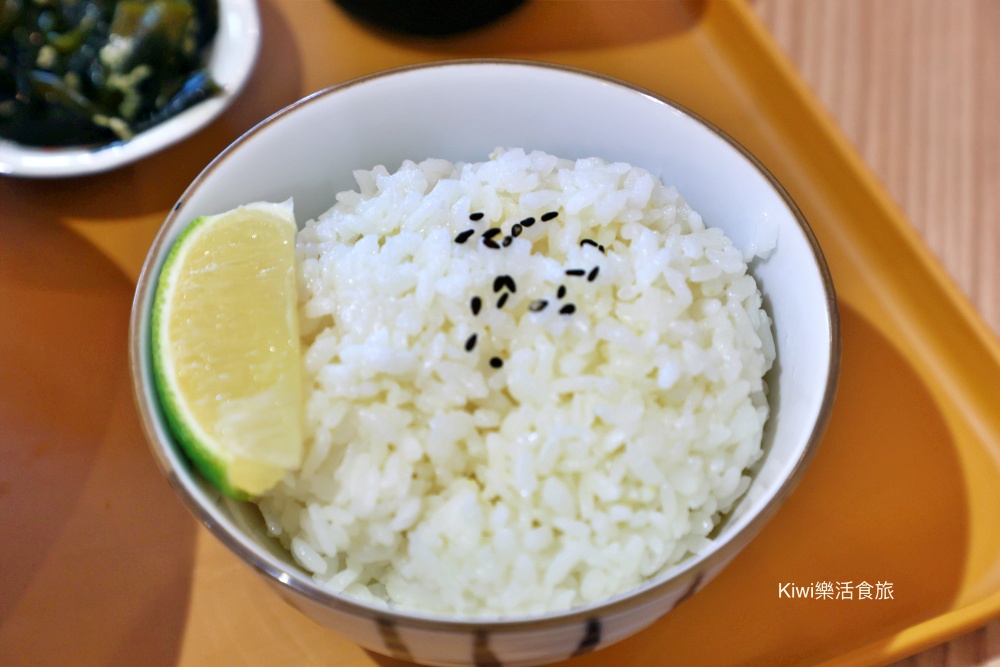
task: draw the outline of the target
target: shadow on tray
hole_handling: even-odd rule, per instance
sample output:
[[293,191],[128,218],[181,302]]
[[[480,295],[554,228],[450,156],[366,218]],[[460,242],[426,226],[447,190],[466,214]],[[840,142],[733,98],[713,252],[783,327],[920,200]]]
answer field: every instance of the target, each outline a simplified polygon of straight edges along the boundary
[[4,436],[0,454],[0,514],[6,537],[0,557],[0,663],[7,665],[57,665],[138,664],[154,667],[176,665],[184,626],[190,588],[196,526],[159,473],[145,443],[132,402],[125,344],[133,287],[117,269],[86,242],[64,228],[15,218],[4,220],[4,241],[0,246],[0,416]]

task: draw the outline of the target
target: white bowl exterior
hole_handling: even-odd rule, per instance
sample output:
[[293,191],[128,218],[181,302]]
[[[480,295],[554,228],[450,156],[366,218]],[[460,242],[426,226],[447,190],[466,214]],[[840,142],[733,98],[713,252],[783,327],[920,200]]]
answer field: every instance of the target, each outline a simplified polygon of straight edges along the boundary
[[[293,606],[319,623],[346,635],[366,649],[421,664],[451,667],[485,664],[499,664],[505,667],[529,667],[582,655],[625,639],[646,628],[699,590],[729,563],[736,550],[728,558],[712,565],[693,579],[681,579],[671,583],[658,596],[607,614],[599,614],[557,625],[541,625],[524,624],[505,629],[493,629],[479,633],[416,627],[393,623],[389,625],[333,609],[271,582],[278,593]],[[669,647],[664,647],[664,664],[669,664]]]
[[126,165],[176,143],[207,125],[228,107],[245,85],[256,62],[260,44],[260,20],[255,0],[219,0],[219,28],[212,46],[208,68],[213,80],[223,89],[220,94],[196,105],[125,142],[92,148],[49,148],[31,147],[0,139],[0,174],[39,178],[78,176],[102,172]]
[[[776,508],[775,496],[788,494],[790,477],[798,478],[824,427],[836,382],[837,334],[836,308],[825,264],[790,201],[757,165],[719,133],[662,100],[630,87],[575,71],[522,63],[446,63],[377,76],[315,95],[265,121],[219,157],[189,188],[162,230],[144,270],[133,316],[134,363],[140,404],[155,405],[148,359],[148,319],[154,279],[173,240],[190,220],[257,200],[282,201],[292,196],[299,224],[327,210],[336,192],[355,187],[351,170],[383,164],[393,171],[403,160],[439,157],[457,161],[482,161],[497,146],[538,149],[566,158],[598,157],[644,167],[676,188],[710,225],[720,227],[743,248],[765,228],[777,228],[777,248],[769,258],[753,265],[774,322],[779,361],[769,377],[772,403],[781,405],[780,416],[770,419],[765,432],[766,454],[747,493],[709,550],[680,564],[626,596],[638,598],[636,605],[614,604],[609,612],[595,610],[602,622],[601,645],[629,636],[671,609],[695,585],[702,587],[752,538]],[[305,593],[309,577],[286,559],[251,544],[268,540],[261,530],[236,528],[250,521],[235,504],[217,501],[217,494],[189,469],[173,442],[156,407],[147,407],[144,422],[160,463],[189,507],[240,553],[256,552],[256,568],[292,587],[278,586],[301,610],[378,652],[392,652],[374,620],[378,612],[357,615],[349,603],[332,609]],[[561,624],[550,619],[534,628],[514,618],[511,626],[493,625],[487,642],[504,664],[533,664],[565,658],[579,646],[589,616],[574,612]],[[473,633],[458,626],[447,629],[397,616],[393,626],[412,656],[431,664],[470,664]]]

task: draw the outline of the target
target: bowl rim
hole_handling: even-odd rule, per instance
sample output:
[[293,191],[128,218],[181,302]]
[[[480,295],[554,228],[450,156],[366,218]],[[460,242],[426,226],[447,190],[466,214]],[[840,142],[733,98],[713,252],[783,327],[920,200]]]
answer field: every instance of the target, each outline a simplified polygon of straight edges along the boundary
[[[0,176],[50,179],[91,175],[117,169],[149,156],[192,136],[217,118],[227,109],[246,86],[258,60],[261,43],[261,21],[257,0],[219,0],[219,26],[213,42],[206,67],[210,71],[221,66],[231,67],[230,74],[216,81],[222,89],[220,93],[199,103],[127,140],[92,146],[49,147],[24,145],[0,138]],[[218,48],[223,32],[228,38],[226,50]]]
[[[725,544],[742,541],[736,554],[763,528],[797,486],[817,450],[828,425],[839,383],[841,358],[840,315],[832,276],[816,237],[800,209],[779,181],[751,152],[715,124],[665,96],[624,80],[581,68],[531,60],[500,58],[468,58],[436,61],[393,68],[354,78],[309,94],[269,116],[232,142],[194,179],[171,210],[152,243],[138,280],[130,321],[129,354],[133,395],[147,441],[162,472],[189,511],[229,550],[286,594],[285,588],[325,608],[378,623],[424,630],[505,633],[590,622],[655,600],[663,588],[681,583],[686,587],[672,609],[698,591],[704,573],[735,555],[720,548]],[[216,168],[249,139],[290,113],[345,89],[379,79],[427,69],[484,65],[538,68],[592,79],[640,94],[685,115],[718,136],[745,158],[776,192],[793,217],[805,239],[823,287],[828,325],[829,350],[825,361],[827,376],[819,409],[808,438],[799,455],[770,498],[744,525],[705,553],[677,563],[674,575],[659,580],[653,579],[624,592],[594,603],[559,611],[501,617],[463,617],[372,606],[326,590],[307,577],[272,566],[237,535],[222,527],[186,486],[163,451],[156,433],[156,421],[151,403],[155,401],[152,380],[143,373],[144,335],[148,335],[149,316],[159,265],[171,230],[177,226],[180,206]]]

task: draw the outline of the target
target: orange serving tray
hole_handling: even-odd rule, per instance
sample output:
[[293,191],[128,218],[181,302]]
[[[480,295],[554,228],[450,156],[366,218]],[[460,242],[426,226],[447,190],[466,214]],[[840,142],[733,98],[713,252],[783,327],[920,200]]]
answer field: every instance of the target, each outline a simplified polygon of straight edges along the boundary
[[[1000,475],[1000,346],[943,272],[741,0],[701,2],[534,2],[485,30],[441,42],[398,38],[357,25],[328,0],[261,0],[264,40],[258,71],[233,108],[196,137],[132,166],[105,175],[55,182],[0,179],[0,459],[0,520],[5,536],[0,556],[0,664],[293,665],[388,666],[398,662],[367,653],[288,607],[187,515],[154,467],[133,409],[126,362],[127,321],[135,278],[154,234],[187,183],[225,146],[257,121],[307,93],[376,70],[422,61],[466,57],[514,57],[564,63],[616,76],[675,99],[733,134],[768,166],[801,206],[827,254],[839,294],[843,321],[843,378],[827,436],[801,484],[778,515],[720,577],[672,613],[628,641],[576,660],[573,665],[750,665],[883,663],[937,644],[1000,613]],[[851,583],[852,599],[791,599],[781,596],[782,584],[807,585]],[[892,599],[859,599],[861,582],[891,588]]]

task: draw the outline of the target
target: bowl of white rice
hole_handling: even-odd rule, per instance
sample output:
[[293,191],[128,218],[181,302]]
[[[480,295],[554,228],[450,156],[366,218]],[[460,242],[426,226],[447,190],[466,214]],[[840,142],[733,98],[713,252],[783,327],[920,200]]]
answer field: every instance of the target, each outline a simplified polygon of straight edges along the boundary
[[[630,84],[577,70],[524,61],[446,61],[381,73],[323,90],[277,113],[236,141],[197,177],[168,217],[149,253],[134,303],[130,347],[136,403],[155,458],[185,505],[230,549],[302,612],[376,652],[431,665],[539,665],[597,650],[643,629],[699,591],[754,537],[792,491],[818,446],[831,411],[839,367],[839,322],[832,282],[818,242],[791,198],[758,161],[722,131],[668,100]],[[301,466],[251,503],[225,498],[192,468],[162,415],[152,377],[149,321],[157,277],[173,241],[193,219],[257,201],[291,202],[299,228],[296,253],[302,358],[304,452]]]

